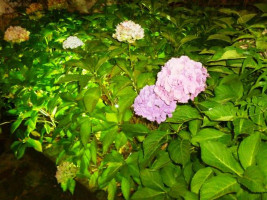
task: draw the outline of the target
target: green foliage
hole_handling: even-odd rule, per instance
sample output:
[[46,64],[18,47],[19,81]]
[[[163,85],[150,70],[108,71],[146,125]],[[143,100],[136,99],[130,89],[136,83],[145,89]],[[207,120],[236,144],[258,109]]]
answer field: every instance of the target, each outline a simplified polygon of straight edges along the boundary
[[[194,5],[189,7],[180,3],[150,0],[135,0],[125,4],[115,4],[103,7],[101,3],[97,4],[89,15],[79,15],[62,10],[46,11],[43,17],[35,21],[25,14],[18,19],[19,24],[31,32],[29,41],[18,44],[11,44],[1,40],[0,53],[1,98],[0,107],[8,110],[7,114],[14,116],[11,131],[18,139],[11,146],[17,158],[21,158],[28,146],[40,152],[52,152],[57,161],[68,160],[80,167],[77,176],[83,180],[93,192],[100,189],[107,191],[107,199],[116,199],[119,194],[125,199],[149,200],[178,199],[194,200],[199,199],[266,199],[267,185],[267,146],[266,142],[267,118],[267,77],[266,26],[266,5],[256,4],[252,10],[238,10],[227,8],[200,8]],[[139,91],[146,85],[153,85],[162,66],[172,57],[179,57],[185,55],[204,64],[209,74],[206,90],[188,104],[178,104],[172,116],[160,125],[143,119],[134,114],[132,105]],[[130,44],[120,42],[112,37],[117,24],[124,20],[133,20],[145,29],[145,38]],[[77,35],[86,45],[73,49],[63,49],[62,43],[70,35]],[[67,183],[61,185],[64,190],[74,192],[75,180],[69,179]]]

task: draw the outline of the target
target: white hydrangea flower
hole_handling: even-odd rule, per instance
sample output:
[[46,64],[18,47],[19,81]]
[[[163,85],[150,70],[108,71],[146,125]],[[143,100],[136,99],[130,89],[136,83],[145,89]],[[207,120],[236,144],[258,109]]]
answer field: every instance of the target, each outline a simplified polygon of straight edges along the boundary
[[63,48],[66,49],[71,48],[69,49],[74,49],[80,46],[84,45],[84,44],[78,37],[74,36],[69,36],[63,43]]
[[116,26],[116,33],[113,34],[113,38],[114,38],[121,42],[128,41],[126,42],[132,43],[136,41],[134,40],[138,40],[144,38],[144,30],[140,25],[133,22],[134,21],[128,20],[130,21],[126,21],[122,22]]
[[75,178],[76,175],[78,170],[78,167],[72,163],[66,161],[57,166],[57,168],[56,176],[58,183],[66,183],[68,180],[69,179]]

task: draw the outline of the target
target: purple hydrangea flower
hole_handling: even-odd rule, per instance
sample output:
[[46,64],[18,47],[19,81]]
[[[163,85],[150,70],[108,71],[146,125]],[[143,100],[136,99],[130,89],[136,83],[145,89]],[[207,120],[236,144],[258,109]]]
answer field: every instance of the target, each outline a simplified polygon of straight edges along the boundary
[[139,94],[136,98],[133,105],[134,107],[135,114],[141,116],[151,121],[155,121],[158,123],[160,123],[166,120],[166,116],[171,117],[172,117],[172,113],[176,108],[176,102],[174,101],[170,102],[169,105],[168,105],[156,95],[154,91],[155,85],[151,85],[153,86],[146,86],[141,90]]
[[166,104],[170,105],[173,101],[177,101],[180,103],[187,103],[190,99],[192,100],[201,92],[205,90],[206,84],[206,80],[209,75],[207,71],[200,62],[193,61],[189,57],[185,56],[181,56],[180,58],[172,58],[163,66],[161,71],[157,75],[158,78],[156,83],[154,91]]

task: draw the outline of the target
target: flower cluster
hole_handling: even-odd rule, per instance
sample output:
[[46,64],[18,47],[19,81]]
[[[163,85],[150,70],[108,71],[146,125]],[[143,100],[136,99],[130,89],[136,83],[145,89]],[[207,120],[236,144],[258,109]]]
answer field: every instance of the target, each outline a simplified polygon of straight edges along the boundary
[[19,26],[10,26],[5,32],[4,36],[4,40],[6,40],[8,42],[19,43],[24,41],[29,40],[29,36],[30,32],[23,28]]
[[78,167],[72,163],[65,161],[66,162],[62,162],[59,166],[57,166],[56,178],[58,183],[66,183],[68,180],[69,179],[75,178],[76,175],[78,170]]
[[59,9],[63,9],[67,8],[67,0],[48,0],[47,5],[48,5],[48,9],[50,10]]
[[78,37],[74,36],[69,36],[63,43],[63,48],[66,49],[71,48],[69,49],[74,49],[80,46],[84,45],[84,44]]
[[183,56],[179,58],[173,58],[169,60],[158,74],[158,78],[155,85],[151,86],[146,86],[141,90],[139,95],[136,98],[134,104],[134,110],[137,115],[142,116],[147,119],[151,121],[157,121],[158,124],[166,120],[166,116],[171,117],[173,112],[176,108],[176,103],[187,103],[190,99],[192,100],[201,92],[205,90],[206,84],[206,80],[209,75],[208,74],[206,68],[203,67],[201,63],[191,60],[188,56]]
[[26,7],[26,12],[27,14],[31,14],[37,12],[38,11],[42,11],[43,9],[43,8],[42,4],[38,3],[32,3],[32,5],[31,3],[27,9]]
[[206,84],[206,80],[209,75],[208,74],[206,68],[204,68],[200,62],[196,62],[192,60],[186,56],[182,56],[179,58],[173,58],[169,60],[158,74],[157,79],[156,85],[154,90],[157,95],[169,105],[172,101],[176,101],[180,103],[186,103],[190,100],[192,100],[201,92],[205,90]]
[[116,26],[116,33],[113,34],[113,38],[114,38],[121,42],[128,41],[126,42],[132,43],[136,40],[142,39],[144,36],[144,30],[139,24],[133,23],[135,22],[128,20],[130,21],[126,21],[122,22]]
[[154,85],[150,86],[146,86],[141,90],[139,94],[136,98],[134,102],[134,110],[137,115],[142,116],[147,119],[151,121],[157,121],[157,123],[160,123],[166,120],[166,116],[171,117],[172,117],[172,113],[175,109],[176,107],[176,103],[177,102],[173,101],[168,105],[155,94],[154,89]]

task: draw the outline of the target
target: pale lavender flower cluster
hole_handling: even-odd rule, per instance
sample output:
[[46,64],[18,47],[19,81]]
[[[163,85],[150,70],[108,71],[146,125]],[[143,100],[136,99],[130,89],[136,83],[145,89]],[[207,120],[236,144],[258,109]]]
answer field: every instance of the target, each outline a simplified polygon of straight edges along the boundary
[[84,44],[78,37],[74,36],[69,36],[63,43],[63,48],[66,49],[71,48],[69,49],[74,49],[80,46],[84,45]]
[[113,38],[114,38],[121,42],[128,41],[126,42],[132,43],[136,40],[142,39],[144,36],[144,30],[140,25],[133,22],[134,21],[128,20],[130,21],[126,21],[122,22],[116,26],[116,32],[117,33],[113,34]]
[[76,175],[78,170],[78,167],[72,163],[66,161],[62,162],[58,167],[57,165],[57,168],[56,176],[58,183],[66,183],[68,180],[69,179],[75,178]]
[[158,77],[154,91],[165,103],[169,105],[172,101],[176,101],[180,103],[186,103],[190,100],[192,100],[201,92],[205,90],[206,84],[206,80],[209,75],[208,74],[206,68],[204,68],[200,62],[193,61],[189,57],[185,56],[181,56],[180,58],[173,58],[169,60],[158,74],[157,77]]
[[155,94],[154,89],[154,85],[150,86],[146,86],[141,90],[139,94],[136,98],[134,102],[134,110],[136,114],[142,116],[147,119],[151,121],[157,121],[157,123],[160,123],[166,120],[166,116],[171,117],[172,117],[172,112],[175,110],[176,106],[176,102],[174,101],[172,102],[168,105]]
[[186,103],[190,100],[192,100],[201,92],[205,90],[206,84],[206,80],[209,75],[206,69],[202,65],[201,63],[193,61],[189,57],[185,56],[181,56],[180,58],[173,58],[169,60],[158,74],[158,78],[156,84],[151,86],[146,86],[141,90],[139,95],[136,98],[134,102],[134,110],[136,114],[145,118],[151,121],[157,121],[158,124],[166,120],[166,116],[172,117],[172,113],[176,108],[176,103]]

